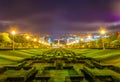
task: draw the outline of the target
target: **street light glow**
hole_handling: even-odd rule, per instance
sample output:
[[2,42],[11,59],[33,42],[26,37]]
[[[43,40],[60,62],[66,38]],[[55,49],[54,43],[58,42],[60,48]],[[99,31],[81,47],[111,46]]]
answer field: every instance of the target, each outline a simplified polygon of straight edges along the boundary
[[89,34],[88,36],[89,40],[91,37]]
[[82,38],[79,40],[83,41],[85,39]]
[[15,47],[14,44],[14,36],[16,33],[14,29],[11,33],[13,36],[13,52]]
[[26,36],[26,39],[29,39],[30,37],[31,36]]
[[101,34],[105,34],[106,33],[104,29],[103,31],[102,29]]
[[13,31],[11,32],[13,36],[14,35],[17,33],[13,30]]
[[104,27],[100,27],[99,31],[100,33],[100,34],[104,35],[106,32],[106,28]]
[[33,41],[36,42],[37,40],[35,37]]
[[41,43],[40,39],[39,42],[40,43]]
[[[102,28],[101,26],[100,31],[101,35],[102,33],[102,37],[104,37],[106,34],[106,28]],[[105,47],[104,38],[102,38],[102,42],[103,50],[105,50]]]

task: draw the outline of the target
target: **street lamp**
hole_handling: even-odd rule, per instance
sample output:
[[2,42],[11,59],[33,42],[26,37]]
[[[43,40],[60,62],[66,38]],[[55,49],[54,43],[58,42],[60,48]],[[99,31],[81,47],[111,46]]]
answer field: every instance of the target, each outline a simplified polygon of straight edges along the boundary
[[26,36],[27,41],[26,42],[27,48],[29,44],[29,41],[28,41],[30,38],[30,36]]
[[84,40],[82,37],[80,40],[80,45],[82,49],[82,44]]
[[38,42],[41,43],[40,39]]
[[11,33],[13,36],[13,52],[14,50],[14,35],[17,33],[13,30]]
[[90,34],[88,34],[88,38],[87,45],[89,48],[92,46],[91,39],[92,41],[92,35]]
[[30,36],[26,36],[26,39],[30,39]]
[[85,39],[82,38],[79,40],[83,41]]
[[87,37],[89,38],[87,39],[91,39],[92,38],[92,34],[89,33]]
[[88,36],[89,40],[91,37],[89,34]]
[[105,50],[104,38],[104,36],[106,33],[106,32],[103,28],[100,32],[103,37],[102,38],[103,50]]
[[35,42],[38,40],[35,38],[32,40]]
[[105,30],[101,30],[101,34],[103,35],[107,32]]

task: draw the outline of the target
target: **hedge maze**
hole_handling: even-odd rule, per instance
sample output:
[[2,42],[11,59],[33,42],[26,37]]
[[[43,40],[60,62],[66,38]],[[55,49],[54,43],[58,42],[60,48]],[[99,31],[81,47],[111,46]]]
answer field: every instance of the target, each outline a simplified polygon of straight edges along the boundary
[[18,62],[18,64],[14,65],[9,65],[2,67],[0,67],[0,82],[120,82],[120,68],[115,66],[109,65],[105,65],[101,63],[98,60],[91,58],[86,57],[81,54],[77,54],[71,51],[63,49],[54,49],[47,51],[42,54],[26,58]]

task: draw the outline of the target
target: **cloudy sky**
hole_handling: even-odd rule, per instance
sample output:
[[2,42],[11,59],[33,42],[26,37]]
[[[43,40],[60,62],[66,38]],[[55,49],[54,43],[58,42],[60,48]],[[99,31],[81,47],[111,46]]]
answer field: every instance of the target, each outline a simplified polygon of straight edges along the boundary
[[110,31],[115,30],[120,30],[120,26],[119,28],[120,22],[120,0],[0,0],[0,31],[3,31],[8,29],[10,25],[17,25],[20,31],[24,32],[43,33],[58,33],[77,32],[93,32],[99,29],[100,25],[101,26],[107,27]]

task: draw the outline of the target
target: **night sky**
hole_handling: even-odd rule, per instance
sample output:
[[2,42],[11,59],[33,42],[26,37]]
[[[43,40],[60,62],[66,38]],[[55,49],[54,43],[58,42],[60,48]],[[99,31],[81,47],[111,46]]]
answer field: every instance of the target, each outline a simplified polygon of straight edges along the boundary
[[116,30],[120,30],[120,0],[0,0],[0,31],[4,31],[8,29],[10,25],[17,25],[19,29],[19,31],[25,32],[42,33],[51,33],[55,34],[60,33],[69,33],[74,32],[72,33],[81,32],[94,32],[99,29],[100,26],[104,26],[108,28],[110,30],[108,31]]

